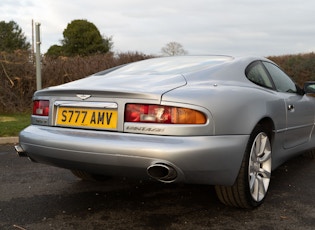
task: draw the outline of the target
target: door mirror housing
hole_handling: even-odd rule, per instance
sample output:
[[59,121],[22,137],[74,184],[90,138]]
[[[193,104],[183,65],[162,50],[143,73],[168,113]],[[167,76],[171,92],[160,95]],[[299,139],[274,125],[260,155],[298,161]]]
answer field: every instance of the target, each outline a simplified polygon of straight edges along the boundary
[[310,82],[305,82],[304,85],[304,92],[307,94],[315,94],[315,81],[308,81]]

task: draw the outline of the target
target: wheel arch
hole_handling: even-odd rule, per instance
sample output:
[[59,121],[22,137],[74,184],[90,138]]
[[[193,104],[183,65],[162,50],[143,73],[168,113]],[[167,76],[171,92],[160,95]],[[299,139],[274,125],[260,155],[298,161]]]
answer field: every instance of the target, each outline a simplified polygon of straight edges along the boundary
[[273,120],[269,117],[265,117],[263,118],[258,122],[256,126],[258,125],[262,127],[263,129],[267,131],[267,134],[269,138],[271,143],[273,143],[274,138],[274,134],[275,126]]
[[[271,158],[269,157],[264,158],[262,153],[264,153],[265,147],[261,150],[261,146],[266,146],[266,154],[270,155],[271,145],[271,141],[274,135],[274,124],[273,120],[269,117],[265,117],[260,120],[255,126],[251,132],[238,175],[233,185],[232,186],[216,185],[215,188],[216,193],[220,201],[224,204],[230,206],[244,208],[254,208],[262,204],[267,194],[270,180],[271,164]],[[258,144],[259,151],[252,149],[256,147],[256,138],[260,135],[265,137],[265,131],[268,136],[270,142],[266,145]],[[265,189],[259,189],[259,185],[253,185],[258,183],[259,182],[254,182],[263,177],[268,179],[268,184],[263,183],[264,185]],[[257,179],[251,180],[250,175]],[[266,161],[266,168],[263,166]],[[255,157],[250,156],[255,153]],[[257,160],[258,157],[261,160]],[[253,181],[252,185],[250,181]],[[259,152],[262,150],[264,152]],[[261,182],[258,184],[263,184]]]

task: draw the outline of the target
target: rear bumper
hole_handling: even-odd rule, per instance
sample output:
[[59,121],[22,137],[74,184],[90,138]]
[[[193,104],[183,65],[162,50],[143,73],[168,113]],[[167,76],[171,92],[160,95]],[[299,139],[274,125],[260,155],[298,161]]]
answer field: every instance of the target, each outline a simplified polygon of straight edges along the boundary
[[28,157],[37,162],[48,164],[64,168],[85,170],[93,173],[115,175],[135,176],[142,179],[149,178],[147,174],[147,168],[155,164],[168,164],[176,170],[177,176],[173,181],[190,183],[232,185],[236,178],[241,164],[248,139],[248,135],[210,136],[161,136],[124,133],[78,130],[63,128],[31,125],[21,132],[19,138],[19,145],[25,152]]

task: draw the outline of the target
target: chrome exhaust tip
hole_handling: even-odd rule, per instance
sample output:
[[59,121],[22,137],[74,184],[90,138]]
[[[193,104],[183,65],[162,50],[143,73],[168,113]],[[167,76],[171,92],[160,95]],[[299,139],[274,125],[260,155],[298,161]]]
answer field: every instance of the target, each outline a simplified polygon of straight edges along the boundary
[[152,165],[147,168],[147,172],[149,176],[159,181],[164,182],[171,182],[176,179],[177,175],[177,173],[175,169],[171,166],[161,163],[157,163]]
[[27,154],[20,145],[16,145],[14,146],[16,153],[17,151],[18,156],[21,157],[28,157]]

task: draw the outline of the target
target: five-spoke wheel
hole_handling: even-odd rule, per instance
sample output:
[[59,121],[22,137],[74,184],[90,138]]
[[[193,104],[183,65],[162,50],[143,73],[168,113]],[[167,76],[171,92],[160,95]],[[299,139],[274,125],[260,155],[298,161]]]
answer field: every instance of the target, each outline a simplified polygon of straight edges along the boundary
[[265,198],[269,186],[271,173],[271,148],[269,139],[266,133],[262,132],[256,136],[252,146],[249,159],[248,176],[250,192],[252,197],[254,201],[259,202]]

